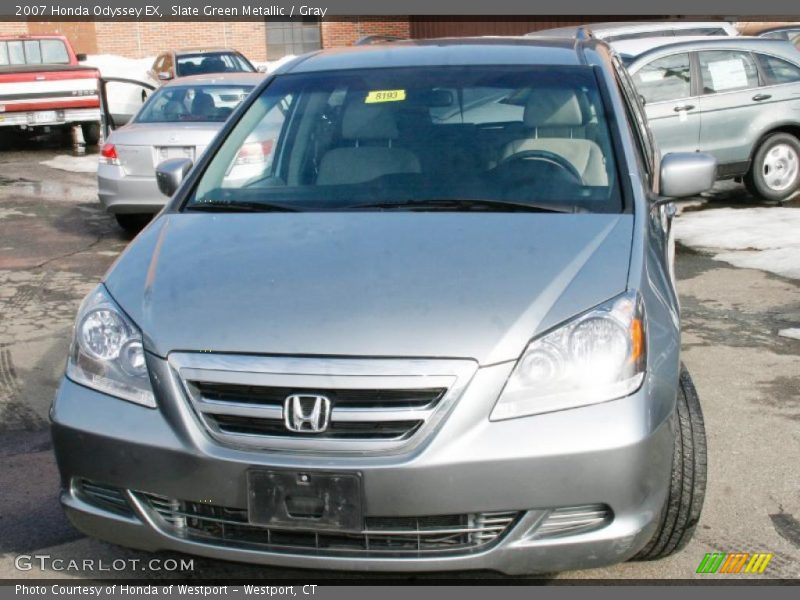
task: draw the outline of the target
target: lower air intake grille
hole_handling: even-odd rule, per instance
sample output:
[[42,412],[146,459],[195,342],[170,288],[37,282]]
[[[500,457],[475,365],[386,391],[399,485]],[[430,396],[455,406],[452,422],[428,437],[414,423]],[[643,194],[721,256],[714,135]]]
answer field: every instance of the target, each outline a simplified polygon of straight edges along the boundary
[[97,507],[121,514],[132,515],[132,510],[125,497],[124,493],[121,489],[83,479],[75,480],[74,487],[75,492],[85,501]]
[[248,522],[247,510],[171,499],[149,494],[138,495],[172,534],[192,540],[229,546],[281,553],[312,553],[316,555],[402,557],[416,557],[434,554],[458,554],[484,549],[500,539],[518,518],[521,513],[515,511],[415,517],[367,517],[364,530],[359,533],[344,533],[308,530],[282,530],[253,525]]
[[613,512],[607,505],[597,504],[560,508],[551,510],[534,535],[535,539],[549,538],[584,533],[605,527],[613,520]]

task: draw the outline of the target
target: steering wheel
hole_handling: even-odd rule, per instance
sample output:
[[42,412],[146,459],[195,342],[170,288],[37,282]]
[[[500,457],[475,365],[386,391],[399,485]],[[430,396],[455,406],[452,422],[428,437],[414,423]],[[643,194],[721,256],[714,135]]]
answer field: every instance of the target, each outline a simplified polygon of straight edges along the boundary
[[510,155],[501,161],[499,166],[522,160],[538,160],[558,167],[565,171],[580,184],[583,185],[583,179],[574,165],[559,154],[545,150],[536,149],[524,150]]

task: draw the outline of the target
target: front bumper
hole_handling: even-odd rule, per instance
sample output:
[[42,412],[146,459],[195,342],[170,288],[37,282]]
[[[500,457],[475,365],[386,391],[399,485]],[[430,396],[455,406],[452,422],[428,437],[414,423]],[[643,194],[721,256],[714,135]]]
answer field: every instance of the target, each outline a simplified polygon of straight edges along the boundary
[[167,202],[167,198],[160,192],[157,185],[154,171],[152,176],[133,176],[126,174],[124,167],[99,163],[98,168],[98,197],[103,206],[109,213],[118,214],[153,214],[159,212]]
[[[646,383],[630,397],[594,406],[493,423],[487,417],[512,365],[506,364],[479,369],[448,418],[431,438],[410,453],[396,456],[317,456],[226,448],[215,443],[202,431],[185,402],[148,409],[101,394],[64,379],[51,412],[53,440],[63,484],[61,500],[72,523],[86,534],[118,544],[148,550],[174,550],[215,558],[292,567],[399,572],[486,569],[515,574],[595,567],[627,560],[652,537],[667,494],[674,432],[670,420],[675,399],[654,397],[654,391],[663,387]],[[184,538],[165,528],[133,491],[238,508],[247,507],[246,473],[254,467],[362,472],[366,516],[392,517],[516,510],[522,514],[505,536],[481,551],[452,555],[408,557],[318,555],[312,552],[276,552]],[[604,504],[612,509],[614,519],[601,528],[578,534],[542,538],[535,535],[549,508]],[[71,485],[80,478],[122,488],[132,507],[131,515],[120,515],[87,502]]]
[[[101,114],[99,108],[91,108],[85,109],[75,108],[71,109],[61,109],[42,111],[20,111],[0,113],[0,126],[13,126],[32,127],[66,125],[72,123],[95,122],[99,122],[101,118]],[[51,113],[56,117],[43,120],[40,116],[46,114],[50,115]]]

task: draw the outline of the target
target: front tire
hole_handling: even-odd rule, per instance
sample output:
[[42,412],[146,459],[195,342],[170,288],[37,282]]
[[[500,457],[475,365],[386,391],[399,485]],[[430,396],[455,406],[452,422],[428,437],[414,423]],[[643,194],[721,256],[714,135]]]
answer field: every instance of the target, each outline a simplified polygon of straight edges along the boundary
[[744,178],[745,185],[750,193],[764,200],[775,202],[784,202],[794,195],[800,187],[800,141],[793,135],[786,133],[775,133],[767,137],[758,148],[754,156],[750,170]]
[[115,218],[119,226],[128,233],[135,234],[139,232],[149,221],[152,215],[136,214],[114,214]]
[[705,494],[707,475],[707,451],[704,421],[698,396],[690,375],[685,366],[681,364],[676,414],[678,426],[673,455],[671,480],[669,493],[663,510],[659,527],[650,541],[632,560],[654,560],[666,557],[680,551],[692,537],[701,513]]

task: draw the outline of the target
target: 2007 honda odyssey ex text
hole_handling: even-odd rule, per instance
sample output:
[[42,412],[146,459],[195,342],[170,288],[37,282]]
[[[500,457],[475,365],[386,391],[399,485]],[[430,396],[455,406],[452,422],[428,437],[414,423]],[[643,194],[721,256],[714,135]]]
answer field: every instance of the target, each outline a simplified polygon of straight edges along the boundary
[[[280,68],[242,103],[196,165],[180,157],[158,166],[159,188],[172,197],[166,209],[134,240],[79,310],[67,370],[52,409],[52,430],[63,486],[61,500],[74,526],[89,535],[140,549],[166,549],[247,562],[311,568],[398,571],[490,569],[512,574],[580,568],[669,555],[688,542],[700,514],[705,483],[705,439],[699,402],[680,360],[680,316],[673,278],[670,198],[695,195],[712,185],[716,162],[704,154],[671,154],[658,159],[631,81],[607,45],[581,34],[578,39],[486,38],[373,45],[308,54]],[[230,176],[233,165],[257,145],[270,147],[274,159],[247,179]]]

